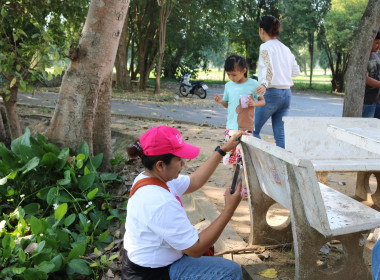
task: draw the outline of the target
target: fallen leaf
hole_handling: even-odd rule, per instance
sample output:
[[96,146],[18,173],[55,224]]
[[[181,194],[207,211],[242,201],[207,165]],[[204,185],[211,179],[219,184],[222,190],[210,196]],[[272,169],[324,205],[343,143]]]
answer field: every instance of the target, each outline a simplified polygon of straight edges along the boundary
[[277,272],[274,268],[270,268],[259,272],[258,274],[263,277],[271,279],[273,279],[277,278]]

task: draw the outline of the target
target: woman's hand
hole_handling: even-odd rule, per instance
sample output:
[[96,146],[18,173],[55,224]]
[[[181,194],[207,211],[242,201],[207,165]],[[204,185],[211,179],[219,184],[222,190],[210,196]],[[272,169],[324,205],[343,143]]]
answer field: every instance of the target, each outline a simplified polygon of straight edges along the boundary
[[225,194],[224,192],[225,198],[225,211],[231,212],[233,213],[239,204],[242,198],[242,180],[240,180],[237,185],[236,188],[235,192],[232,194],[231,195],[231,190],[230,188],[226,189]]
[[256,93],[262,95],[263,93],[264,95],[266,91],[266,87],[263,85],[261,85],[256,89]]
[[239,130],[235,134],[231,136],[227,142],[221,146],[221,149],[226,152],[228,152],[234,149],[239,143],[240,145],[240,140],[242,135],[248,135],[250,134]]

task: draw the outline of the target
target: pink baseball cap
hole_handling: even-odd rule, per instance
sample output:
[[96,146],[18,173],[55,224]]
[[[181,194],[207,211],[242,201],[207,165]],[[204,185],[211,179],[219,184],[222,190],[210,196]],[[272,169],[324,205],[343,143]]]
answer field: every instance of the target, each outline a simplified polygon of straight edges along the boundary
[[158,126],[152,128],[148,130],[141,136],[139,140],[143,151],[146,156],[154,156],[168,154],[170,153],[176,156],[187,159],[192,159],[198,156],[200,148],[189,144],[184,142],[180,133],[177,129],[167,126]]

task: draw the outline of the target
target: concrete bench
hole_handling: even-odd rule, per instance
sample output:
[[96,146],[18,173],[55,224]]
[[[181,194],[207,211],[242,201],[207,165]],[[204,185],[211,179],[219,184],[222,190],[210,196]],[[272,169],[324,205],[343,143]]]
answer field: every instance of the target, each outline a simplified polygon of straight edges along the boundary
[[[317,181],[315,170],[310,160],[301,158],[286,150],[250,136],[242,136],[243,161],[249,193],[249,201],[251,209],[251,234],[249,242],[253,244],[277,244],[281,242],[286,242],[288,238],[293,238],[295,261],[295,279],[371,279],[371,275],[363,260],[363,254],[367,238],[370,230],[380,226],[380,212],[369,207]],[[322,269],[317,265],[317,255],[322,246],[333,240],[340,240],[344,251],[341,264],[335,269],[330,268]],[[281,229],[270,227],[266,221],[266,215],[270,206],[277,202],[290,211],[290,225]]]
[[327,174],[331,172],[357,172],[356,196],[361,199],[380,207],[380,191],[378,187],[376,193],[372,194],[369,185],[370,176],[374,174],[378,182],[380,182],[380,155],[366,151],[355,146],[336,139],[328,131],[328,125],[347,126],[359,126],[369,130],[373,127],[380,127],[380,122],[378,119],[362,118],[320,117],[284,117],[285,141],[285,148],[293,153],[297,155],[311,160],[318,178],[322,183],[326,183],[327,179]]

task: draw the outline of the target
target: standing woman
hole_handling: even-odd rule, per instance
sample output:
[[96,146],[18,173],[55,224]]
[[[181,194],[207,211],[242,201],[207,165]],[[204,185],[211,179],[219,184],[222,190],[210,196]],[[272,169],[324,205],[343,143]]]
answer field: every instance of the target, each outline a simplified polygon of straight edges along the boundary
[[287,46],[286,46],[277,39],[281,24],[279,20],[273,16],[270,15],[261,17],[259,32],[260,37],[263,42],[260,47],[258,70],[258,81],[260,85],[256,90],[257,94],[264,94],[266,105],[262,107],[257,107],[255,113],[255,127],[254,136],[261,139],[260,133],[263,126],[270,117],[272,118],[272,127],[276,145],[285,149],[284,123],[281,117],[287,116],[289,112],[291,93],[290,87],[293,86],[292,77],[298,76],[300,72],[299,67],[293,55]]

